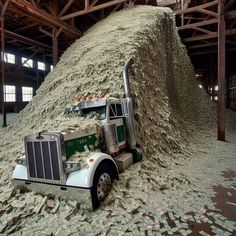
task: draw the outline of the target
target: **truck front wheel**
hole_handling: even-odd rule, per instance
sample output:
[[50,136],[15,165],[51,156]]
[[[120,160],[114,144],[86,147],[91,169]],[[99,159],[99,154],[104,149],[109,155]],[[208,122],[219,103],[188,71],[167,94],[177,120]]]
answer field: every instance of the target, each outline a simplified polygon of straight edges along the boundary
[[96,170],[93,181],[93,186],[91,190],[92,200],[93,209],[95,209],[99,207],[100,203],[101,202],[106,198],[112,187],[112,184],[115,178],[115,176],[112,170],[114,169],[107,163],[101,163]]

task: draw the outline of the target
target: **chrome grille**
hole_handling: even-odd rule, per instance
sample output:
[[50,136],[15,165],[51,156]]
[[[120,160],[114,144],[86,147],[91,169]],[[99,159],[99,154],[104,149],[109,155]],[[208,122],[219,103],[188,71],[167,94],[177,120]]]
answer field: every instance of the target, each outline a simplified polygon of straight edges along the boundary
[[60,143],[60,139],[59,137],[47,134],[47,135],[44,134],[40,136],[40,139],[37,139],[36,136],[27,136],[25,140],[26,152],[27,159],[28,173],[30,179],[39,181],[48,182],[57,182],[61,183],[64,179],[64,175],[62,165],[62,160]]

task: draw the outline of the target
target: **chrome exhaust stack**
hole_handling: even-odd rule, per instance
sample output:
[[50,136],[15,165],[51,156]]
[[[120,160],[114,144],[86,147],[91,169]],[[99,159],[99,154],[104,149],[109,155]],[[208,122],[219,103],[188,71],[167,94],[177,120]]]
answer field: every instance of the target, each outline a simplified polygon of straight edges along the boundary
[[132,58],[130,58],[126,63],[124,66],[123,71],[124,86],[125,90],[125,94],[126,98],[124,100],[124,106],[125,120],[128,137],[128,143],[129,147],[131,150],[136,149],[136,139],[134,123],[133,101],[133,100],[131,96],[129,79],[128,72],[134,62]]

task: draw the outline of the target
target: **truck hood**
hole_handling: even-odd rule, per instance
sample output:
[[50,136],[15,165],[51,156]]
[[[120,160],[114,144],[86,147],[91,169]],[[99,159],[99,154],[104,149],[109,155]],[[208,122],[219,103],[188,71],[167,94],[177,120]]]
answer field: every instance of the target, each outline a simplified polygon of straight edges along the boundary
[[93,151],[98,148],[99,143],[102,141],[102,125],[101,121],[91,118],[83,118],[79,117],[73,118],[69,117],[65,117],[60,124],[60,128],[61,128],[58,132],[62,134],[64,139],[64,143],[67,161],[68,160],[72,158],[70,157],[76,153],[82,153],[88,151]]

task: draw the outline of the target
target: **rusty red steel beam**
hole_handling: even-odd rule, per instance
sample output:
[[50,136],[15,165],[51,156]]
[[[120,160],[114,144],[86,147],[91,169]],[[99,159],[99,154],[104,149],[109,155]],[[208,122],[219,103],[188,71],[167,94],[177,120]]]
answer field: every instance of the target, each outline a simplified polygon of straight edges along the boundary
[[193,27],[193,29],[204,33],[209,34],[213,32],[199,27]]
[[[192,54],[190,51],[189,55],[194,56],[200,56],[210,54],[217,54],[218,52],[218,50],[209,50],[207,51],[193,52]],[[236,47],[232,48],[228,48],[225,50],[229,53],[233,52],[231,53],[233,53],[236,51]]]
[[215,17],[219,16],[218,15],[216,12],[210,11],[203,8],[204,9],[199,9],[198,12],[199,12]]
[[1,12],[1,15],[2,17],[5,13],[9,4],[10,0],[7,0],[4,4]]
[[225,58],[225,42],[226,38],[225,21],[225,17],[224,0],[219,0],[218,9],[219,18],[218,29],[218,88],[219,86],[218,93],[218,140],[223,141],[225,141],[225,89],[225,63],[226,65]]
[[58,8],[58,0],[52,0],[50,9],[50,13],[55,17],[57,17],[59,11]]
[[5,63],[4,59],[5,47],[5,24],[4,19],[5,21],[3,14],[1,14],[1,46],[1,61],[2,79],[2,108],[3,120],[2,127],[6,127],[7,126],[6,115],[5,98],[4,92],[5,80]]
[[91,4],[90,3],[90,7],[92,7],[96,4],[98,0],[93,0]]
[[23,13],[27,16],[31,18],[35,21],[42,25],[49,25],[53,27],[57,27],[62,28],[62,31],[66,34],[71,37],[77,38],[82,36],[82,32],[76,29],[71,27],[70,25],[66,23],[61,21],[60,18],[55,17],[52,15],[40,9],[33,5],[29,2],[22,0],[10,0],[11,4],[12,4]]
[[207,25],[218,23],[218,19],[210,19],[212,20],[207,20],[195,23],[189,24],[183,25],[185,26],[180,26],[179,25],[178,30],[193,29],[191,28],[196,27]]
[[60,11],[59,16],[61,16],[65,14],[65,13],[70,7],[74,1],[75,0],[69,0],[62,10]]
[[195,49],[207,47],[216,46],[219,44],[216,42],[212,42],[214,43],[208,43],[197,45],[189,46],[188,49]]
[[[36,47],[50,51],[52,51],[52,47],[51,47],[47,45],[31,39],[21,35],[15,33],[7,30],[4,31],[7,37],[14,39],[16,39],[21,42],[31,45],[36,46]],[[2,35],[2,28],[0,28],[0,31]]]
[[89,9],[89,4],[90,6],[89,1],[90,0],[85,0],[85,4],[84,8],[85,10]]
[[186,9],[180,10],[175,11],[175,14],[178,15],[188,13],[199,11],[199,10],[204,9],[209,7],[214,6],[218,4],[218,0],[217,0],[204,4],[192,7]]
[[[189,42],[198,41],[207,39],[216,38],[219,36],[218,32],[213,32],[213,33],[197,36],[186,38],[183,39],[183,42],[186,42],[184,43]],[[229,36],[234,35],[236,34],[236,29],[231,29],[233,30],[226,30],[225,32],[225,36]]]
[[49,37],[51,37],[52,39],[53,36],[51,32],[49,32],[41,27],[39,27],[39,31],[43,33]]
[[19,28],[15,29],[14,30],[15,33],[19,33],[20,32],[28,29],[34,27],[38,25],[38,23],[31,23],[33,24],[23,26]]
[[53,28],[52,37],[53,53],[53,66],[55,67],[58,61],[58,36],[59,34],[56,28]]
[[89,5],[88,9],[80,10],[69,14],[61,17],[59,18],[64,21],[65,20],[83,15],[96,11],[110,7],[121,3],[127,2],[129,0],[112,0],[112,1],[98,5],[92,7],[90,6]]

